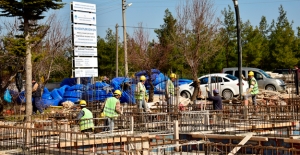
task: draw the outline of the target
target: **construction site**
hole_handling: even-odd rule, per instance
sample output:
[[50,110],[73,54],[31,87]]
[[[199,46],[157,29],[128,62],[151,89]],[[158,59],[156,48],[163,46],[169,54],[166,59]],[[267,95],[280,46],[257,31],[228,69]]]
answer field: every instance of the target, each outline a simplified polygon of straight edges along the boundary
[[[260,90],[257,99],[258,107],[254,108],[251,103],[246,107],[241,99],[235,98],[231,100],[223,100],[223,110],[213,110],[213,106],[211,102],[207,100],[199,100],[192,102],[188,99],[182,98],[177,94],[176,98],[172,105],[166,105],[163,94],[155,95],[155,102],[148,103],[152,112],[144,112],[137,109],[135,105],[129,103],[122,104],[123,114],[115,119],[115,127],[113,131],[104,131],[106,118],[100,116],[100,110],[101,102],[87,102],[88,108],[93,112],[95,128],[94,132],[84,133],[80,132],[78,122],[76,116],[80,110],[74,106],[58,106],[48,107],[46,114],[32,115],[30,121],[24,121],[24,115],[20,109],[9,115],[4,115],[0,122],[0,154],[23,155],[45,154],[46,155],[60,155],[64,154],[69,155],[115,154],[160,155],[170,154],[195,155],[235,155],[295,155],[300,154],[300,127],[299,123],[300,119],[300,98],[296,93],[294,84],[292,80],[288,85],[287,92],[280,92]],[[211,87],[218,87],[216,84]]]

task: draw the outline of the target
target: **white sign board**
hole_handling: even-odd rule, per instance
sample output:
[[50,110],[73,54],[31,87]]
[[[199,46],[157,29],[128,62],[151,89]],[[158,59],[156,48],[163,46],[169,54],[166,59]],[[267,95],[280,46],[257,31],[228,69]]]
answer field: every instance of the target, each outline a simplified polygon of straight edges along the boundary
[[73,12],[73,23],[77,23],[86,24],[96,25],[96,14],[81,12]]
[[75,69],[75,77],[98,77],[98,69]]
[[88,57],[75,57],[75,67],[98,67],[98,63],[97,58],[93,58],[92,56],[92,58]]
[[74,2],[73,0],[72,5],[72,10],[82,11],[91,12],[96,12],[96,5],[94,4],[86,3],[78,2]]
[[97,48],[87,47],[75,47],[74,50],[74,55],[77,56],[97,56]]
[[74,24],[73,27],[73,35],[74,41],[73,39],[74,46],[97,46],[97,37],[96,26],[90,26],[86,25]]

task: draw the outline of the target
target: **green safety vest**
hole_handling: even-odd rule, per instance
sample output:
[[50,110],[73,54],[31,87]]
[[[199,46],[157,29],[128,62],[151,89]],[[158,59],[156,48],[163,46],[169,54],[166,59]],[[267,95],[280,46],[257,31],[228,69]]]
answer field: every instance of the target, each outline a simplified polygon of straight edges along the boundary
[[259,92],[258,85],[256,80],[254,77],[251,79],[249,79],[249,86],[251,86],[253,80],[255,83],[255,84],[250,93],[253,94],[258,94]]
[[170,80],[167,81],[167,87],[169,95],[170,94],[175,95],[175,91],[173,82]]
[[80,128],[81,132],[83,130],[90,129],[90,128],[94,129],[93,116],[92,112],[89,110],[85,108],[83,108],[82,111],[84,111],[84,116],[80,118]]
[[[144,84],[141,83],[143,82],[138,82],[137,87],[136,85],[137,89],[136,87],[135,99],[138,100],[142,100],[146,98],[147,96],[146,88],[145,88]],[[143,92],[141,92],[142,89]]]
[[105,105],[105,106],[103,111],[105,116],[110,118],[117,117],[118,117],[118,114],[115,110],[117,101],[118,103],[119,101],[118,99],[114,97],[111,97],[107,99]]

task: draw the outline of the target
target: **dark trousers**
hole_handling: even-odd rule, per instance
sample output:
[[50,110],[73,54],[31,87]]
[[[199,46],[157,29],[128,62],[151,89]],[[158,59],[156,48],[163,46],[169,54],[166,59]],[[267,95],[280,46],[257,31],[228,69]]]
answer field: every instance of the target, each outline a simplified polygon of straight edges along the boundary
[[33,103],[32,101],[33,110],[33,114],[37,113],[37,111],[40,111],[38,112],[43,113],[43,109],[41,101],[41,97],[33,97]]

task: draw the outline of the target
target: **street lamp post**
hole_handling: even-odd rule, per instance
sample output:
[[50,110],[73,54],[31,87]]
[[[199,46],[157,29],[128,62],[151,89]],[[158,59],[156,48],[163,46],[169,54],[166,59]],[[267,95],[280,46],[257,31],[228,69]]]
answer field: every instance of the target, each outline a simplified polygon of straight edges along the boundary
[[238,0],[233,0],[236,16],[236,24],[237,30],[238,52],[238,65],[239,81],[239,93],[240,97],[241,97],[243,89],[242,88],[242,77],[241,79],[242,71],[242,54],[241,41],[240,24],[240,17],[239,13]]
[[126,8],[132,5],[132,3],[126,4],[126,0],[122,0],[122,11],[123,27],[123,35],[124,47],[124,51],[125,67],[125,77],[129,76],[128,75],[128,66],[127,51],[127,46],[126,31],[126,17],[125,12]]

